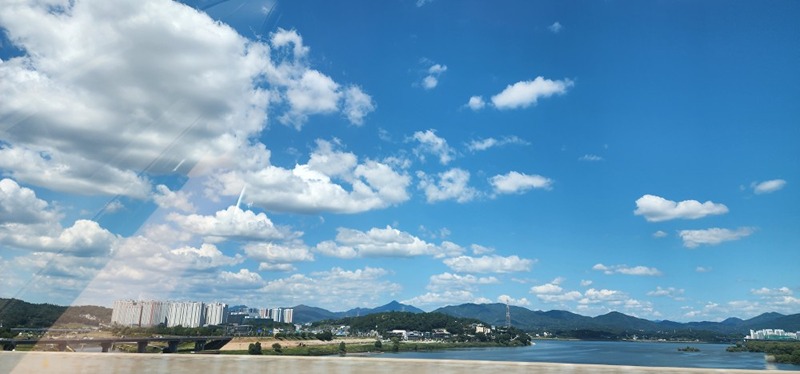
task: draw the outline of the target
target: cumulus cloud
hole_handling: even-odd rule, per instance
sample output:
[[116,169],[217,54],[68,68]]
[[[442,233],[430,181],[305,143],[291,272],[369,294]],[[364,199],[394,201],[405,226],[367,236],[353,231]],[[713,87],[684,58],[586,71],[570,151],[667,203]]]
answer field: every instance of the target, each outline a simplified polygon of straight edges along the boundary
[[654,195],[646,194],[636,200],[636,209],[633,214],[644,216],[648,222],[658,222],[676,219],[698,219],[710,215],[718,215],[727,213],[728,209],[725,205],[716,203],[709,201],[702,203],[696,200],[686,200],[678,202],[673,201]]
[[460,289],[475,290],[477,286],[481,285],[496,284],[500,283],[498,279],[494,276],[484,277],[477,277],[471,274],[463,275],[445,272],[441,274],[432,275],[429,282],[428,289],[435,292],[442,292],[454,289]]
[[532,105],[536,105],[540,98],[547,98],[556,95],[563,95],[574,85],[573,81],[568,79],[560,80],[552,80],[539,76],[533,80],[527,81],[521,81],[508,86],[501,92],[491,97],[491,101],[496,108],[501,110],[522,108],[526,108]]
[[562,287],[554,283],[547,283],[545,284],[531,287],[530,292],[534,294],[558,294],[563,291]]
[[282,245],[271,243],[250,243],[244,246],[244,251],[247,257],[260,262],[277,263],[289,263],[307,261],[313,261],[314,257],[307,247],[300,245]]
[[497,255],[476,257],[466,256],[461,256],[445,259],[444,264],[457,272],[472,273],[505,273],[529,271],[531,266],[537,261],[535,260],[521,258],[515,255],[505,257]]
[[[421,85],[424,89],[429,90],[435,88],[438,84],[439,79],[442,74],[447,71],[447,66],[439,64],[433,64],[426,71],[427,75],[421,80]],[[425,62],[429,62],[428,60],[424,60]]]
[[153,197],[154,202],[162,209],[175,209],[187,212],[194,212],[197,208],[190,202],[191,194],[183,191],[171,191],[166,185],[158,185],[154,194]]
[[500,139],[496,139],[491,137],[489,138],[474,140],[467,144],[467,149],[473,152],[484,151],[494,147],[498,147],[510,144],[525,145],[529,145],[530,143],[516,136],[508,136]]
[[441,292],[430,292],[408,299],[402,301],[402,303],[423,307],[434,307],[446,305],[454,305],[468,303],[482,304],[483,303],[491,303],[492,301],[487,298],[474,295],[473,292],[466,290],[448,290]]
[[477,111],[484,108],[486,104],[484,100],[481,96],[471,96],[468,101],[469,102],[465,105],[474,111]]
[[373,306],[384,301],[385,296],[394,297],[401,289],[400,285],[383,279],[390,273],[386,270],[381,268],[366,267],[362,269],[348,270],[337,267],[324,271],[314,272],[309,275],[295,274],[288,277],[270,281],[258,291],[265,298],[276,305],[294,305],[299,299],[305,303],[332,310],[344,310],[358,307]]
[[780,190],[785,187],[786,181],[782,179],[776,179],[760,182],[752,182],[751,186],[755,194],[765,194],[774,192]]
[[342,110],[346,118],[353,124],[358,126],[363,125],[364,117],[376,109],[376,105],[370,96],[364,92],[359,86],[351,86],[344,91],[344,106]]
[[655,290],[647,292],[647,296],[663,297],[667,297],[678,300],[683,300],[682,296],[685,290],[683,289],[678,289],[674,287],[670,287],[664,288],[657,286]]
[[118,194],[145,199],[149,193],[149,181],[135,171],[169,172],[181,159],[193,165],[206,157],[223,154],[263,127],[269,94],[254,83],[268,59],[266,46],[249,42],[230,28],[186,6],[168,1],[128,1],[111,8],[90,2],[75,2],[65,6],[65,12],[53,13],[45,4],[17,2],[0,9],[0,20],[12,41],[27,53],[0,63],[0,96],[0,115],[13,121],[1,139],[12,145],[0,149],[0,166],[32,183],[61,191],[88,194]]
[[417,171],[417,176],[420,180],[418,188],[424,191],[427,201],[430,203],[447,200],[454,200],[460,203],[469,202],[478,196],[478,191],[468,185],[470,176],[468,171],[458,168],[454,168],[442,173],[438,173],[435,177],[428,175],[421,171]]
[[669,235],[665,232],[661,230],[659,230],[655,232],[651,235],[655,238],[663,238]]
[[503,303],[507,303],[510,305],[523,306],[527,306],[531,305],[530,301],[526,298],[521,298],[517,299],[512,297],[508,295],[501,295],[497,297],[497,301]]
[[231,206],[226,209],[218,211],[212,216],[194,214],[190,215],[183,215],[175,213],[168,214],[167,219],[175,223],[188,232],[205,237],[215,237],[245,240],[285,240],[300,236],[302,233],[293,233],[288,228],[276,226],[264,213],[255,213],[249,210],[243,210],[236,206]]
[[594,270],[601,271],[607,275],[616,274],[620,274],[642,276],[658,276],[662,275],[661,271],[656,268],[650,267],[640,266],[636,266],[630,267],[626,265],[615,265],[607,266],[601,263],[598,263],[591,268]]
[[446,140],[436,135],[436,131],[432,129],[424,131],[418,131],[413,134],[412,139],[420,144],[414,148],[414,152],[423,162],[427,153],[438,157],[441,164],[446,165],[456,157],[456,151],[448,145]]
[[0,21],[10,40],[24,53],[0,63],[0,117],[8,119],[0,137],[0,167],[16,180],[62,192],[90,195],[120,195],[147,200],[153,190],[148,175],[170,173],[207,172],[255,146],[248,140],[265,129],[267,108],[271,107],[279,120],[300,128],[310,115],[340,112],[352,123],[359,126],[376,105],[360,87],[338,83],[310,66],[307,57],[309,50],[295,30],[277,29],[265,43],[248,40],[229,27],[183,4],[165,0],[126,0],[109,7],[101,3],[83,1],[64,3],[62,11],[54,12],[48,4],[39,2],[15,2],[0,8]]
[[719,228],[712,228],[701,230],[683,230],[679,231],[679,235],[683,241],[683,245],[688,248],[695,248],[701,245],[716,245],[728,241],[733,241],[741,239],[750,235],[756,231],[753,228],[745,227],[734,230]]
[[695,270],[696,272],[701,273],[711,272],[713,268],[709,267],[697,266]]
[[281,28],[271,34],[270,42],[280,55],[281,50],[291,48],[292,54],[283,54],[292,58],[269,60],[265,72],[266,77],[270,84],[277,89],[278,96],[277,100],[281,100],[290,108],[278,118],[280,122],[301,129],[308,119],[310,115],[332,113],[339,111],[354,125],[362,125],[364,117],[375,109],[375,105],[371,97],[365,93],[360,87],[351,85],[343,86],[328,76],[309,67],[306,57],[310,49],[303,44],[302,37],[294,30],[287,30]]
[[335,241],[325,241],[320,243],[314,248],[315,252],[328,256],[343,258],[368,257],[410,257],[428,255],[426,256],[442,257],[449,255],[459,254],[463,252],[463,248],[446,241],[439,245],[434,245],[406,232],[398,230],[390,226],[383,228],[373,228],[365,232],[347,228],[339,228]]
[[21,186],[15,181],[9,178],[0,179],[0,226],[11,224],[32,224],[49,223],[59,219],[59,213],[45,201],[38,198],[33,190]]
[[502,194],[506,194],[523,193],[532,189],[543,189],[548,190],[552,189],[553,181],[549,178],[534,174],[530,175],[521,173],[514,171],[512,171],[504,175],[498,175],[494,176],[489,180],[494,189],[495,193]]
[[[317,140],[317,147],[312,153],[307,164],[298,164],[292,170],[270,165],[267,150],[252,158],[253,169],[243,170],[233,170],[216,174],[209,180],[207,194],[213,195],[239,196],[243,185],[247,185],[248,201],[257,206],[268,210],[301,213],[333,212],[338,213],[357,213],[375,209],[381,209],[409,200],[407,189],[411,181],[409,176],[403,172],[396,171],[387,164],[372,160],[359,161],[353,153],[340,151],[332,142]],[[349,185],[351,189],[345,189],[344,185]]]
[[557,21],[555,22],[549,26],[548,25],[548,30],[553,33],[556,34],[560,32],[563,28],[563,26]]

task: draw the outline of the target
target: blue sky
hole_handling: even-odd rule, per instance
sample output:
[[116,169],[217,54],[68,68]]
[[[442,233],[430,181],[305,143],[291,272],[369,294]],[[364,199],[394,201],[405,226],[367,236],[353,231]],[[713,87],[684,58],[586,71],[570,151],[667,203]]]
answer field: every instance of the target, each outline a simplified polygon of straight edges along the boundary
[[109,305],[118,298],[188,299],[267,307],[307,304],[338,311],[397,300],[426,310],[469,302],[506,302],[536,310],[564,309],[588,316],[617,311],[649,319],[718,320],[731,316],[750,317],[769,311],[800,313],[800,284],[794,268],[800,261],[800,167],[800,72],[800,5],[795,2],[647,1],[346,1],[60,1],[16,1],[0,10],[0,267],[5,283],[0,295],[38,302]]

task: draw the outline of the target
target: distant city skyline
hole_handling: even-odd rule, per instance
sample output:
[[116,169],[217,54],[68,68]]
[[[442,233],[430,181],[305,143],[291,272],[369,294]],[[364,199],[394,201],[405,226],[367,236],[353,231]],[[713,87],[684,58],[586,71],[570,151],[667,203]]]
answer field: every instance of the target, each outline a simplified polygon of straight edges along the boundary
[[792,267],[800,262],[800,104],[800,2],[786,0],[725,2],[557,1],[426,1],[144,0],[47,2],[23,0],[0,6],[0,271],[4,280],[0,296],[65,305],[113,305],[115,300],[224,300],[233,305],[313,305],[337,312],[396,301],[426,310],[465,303],[506,303],[534,310],[564,310],[592,317],[614,311],[652,320],[719,321],[732,316],[748,319],[765,312],[800,313],[800,281]]

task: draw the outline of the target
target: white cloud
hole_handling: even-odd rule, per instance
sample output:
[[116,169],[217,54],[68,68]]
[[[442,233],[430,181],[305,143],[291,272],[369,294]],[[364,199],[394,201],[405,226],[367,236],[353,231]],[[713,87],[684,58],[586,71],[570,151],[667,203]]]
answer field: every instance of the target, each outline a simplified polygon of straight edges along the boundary
[[655,238],[663,238],[669,235],[665,232],[661,230],[659,230],[655,232],[651,235]]
[[428,176],[422,171],[417,171],[417,176],[420,180],[418,188],[424,191],[428,202],[431,203],[447,200],[455,200],[460,203],[464,203],[472,200],[478,196],[478,191],[468,185],[470,175],[468,171],[456,167],[445,172],[437,174],[438,182],[435,177]]
[[166,185],[156,185],[156,191],[153,195],[154,202],[162,209],[177,209],[186,212],[194,212],[196,209],[190,200],[191,194],[183,191],[171,191]]
[[590,286],[593,282],[592,280],[581,280],[580,284],[582,287],[586,287]]
[[363,125],[364,117],[376,109],[376,105],[370,96],[363,92],[362,88],[355,86],[351,86],[344,91],[344,103],[343,112],[347,119],[353,124],[358,126]]
[[671,287],[663,288],[657,285],[656,290],[647,292],[647,296],[667,297],[678,300],[683,300],[682,296],[686,290],[682,289],[678,289]]
[[7,224],[30,224],[49,223],[59,219],[59,213],[45,201],[38,198],[33,190],[21,186],[15,181],[11,179],[5,178],[0,181],[0,227]]
[[558,21],[555,22],[549,26],[548,25],[548,30],[555,34],[559,33],[563,28],[563,27]]
[[226,271],[222,271],[219,276],[221,280],[229,286],[239,289],[246,288],[258,288],[264,285],[263,279],[258,273],[252,272],[247,269],[241,269],[235,273]]
[[277,29],[265,42],[248,40],[227,25],[178,2],[163,0],[126,0],[109,7],[99,3],[81,1],[62,4],[64,11],[52,12],[48,4],[37,2],[16,2],[0,8],[0,22],[12,43],[26,54],[0,62],[0,116],[8,120],[0,139],[0,167],[20,182],[46,187],[56,191],[89,195],[121,195],[146,200],[153,190],[148,175],[173,173],[207,173],[238,158],[254,146],[249,140],[265,128],[269,105],[276,118],[300,128],[310,115],[340,112],[353,124],[362,124],[365,116],[376,108],[370,96],[357,86],[338,83],[310,66],[307,57],[309,50],[295,30]]
[[438,246],[427,242],[406,232],[398,230],[390,226],[383,228],[373,228],[365,232],[346,228],[339,228],[335,241],[325,241],[320,243],[314,248],[315,252],[328,256],[343,258],[368,257],[402,257],[427,256],[442,257],[461,253],[464,249],[454,244],[446,241]]
[[75,2],[65,5],[65,12],[54,13],[45,4],[18,2],[4,6],[0,13],[0,20],[12,41],[28,54],[4,61],[0,66],[0,115],[13,121],[1,139],[12,145],[0,149],[0,165],[22,180],[56,190],[73,193],[123,195],[145,199],[150,193],[149,181],[136,171],[169,172],[181,159],[191,166],[206,158],[226,153],[263,128],[268,99],[267,91],[256,86],[256,81],[270,58],[264,45],[249,42],[232,29],[189,7],[171,1],[154,0],[121,2],[112,8],[89,2]]
[[531,287],[530,293],[535,294],[559,294],[564,290],[559,285],[552,283],[547,283],[545,284]]
[[307,247],[301,244],[295,243],[295,245],[281,245],[270,243],[250,243],[244,246],[244,251],[248,258],[261,262],[275,264],[292,263],[296,262],[313,261],[314,257]]
[[402,303],[422,307],[435,307],[447,305],[455,305],[467,303],[472,303],[479,304],[492,302],[491,300],[484,297],[480,297],[476,296],[471,292],[467,290],[448,290],[443,292],[430,292],[408,299],[402,301]]
[[793,292],[789,288],[784,286],[784,287],[770,289],[770,288],[763,287],[759,289],[751,289],[751,294],[755,295],[764,296],[777,296],[792,295]]
[[724,204],[719,204],[709,201],[702,203],[696,200],[686,200],[679,202],[668,200],[658,196],[646,194],[636,200],[636,206],[635,215],[643,215],[648,222],[658,222],[676,219],[698,219],[710,215],[716,215],[728,213],[728,209]]
[[473,244],[469,247],[472,249],[472,253],[475,255],[482,255],[492,253],[496,250],[494,248],[482,246],[477,244]]
[[[447,66],[439,64],[434,64],[427,69],[427,75],[422,79],[421,84],[424,89],[429,90],[435,88],[438,84],[438,80],[441,75],[447,70]],[[427,62],[429,60],[423,60]]]
[[308,47],[303,45],[302,37],[294,30],[287,30],[280,28],[275,32],[271,34],[271,43],[278,53],[291,46],[292,58],[286,58],[273,61],[269,61],[265,69],[267,81],[277,90],[275,100],[284,101],[288,106],[289,110],[279,117],[279,121],[285,124],[292,125],[299,130],[307,122],[309,115],[332,113],[339,111],[354,125],[362,125],[364,117],[375,109],[375,105],[371,97],[358,86],[342,86],[327,75],[310,68],[305,58],[309,51]]
[[688,248],[695,248],[701,245],[716,245],[726,241],[734,241],[748,236],[755,232],[753,228],[743,227],[735,230],[716,228],[712,228],[701,230],[683,230],[679,231],[679,235],[683,241],[683,245]]
[[546,303],[552,303],[563,304],[567,302],[573,302],[581,299],[584,296],[578,291],[570,291],[562,293],[542,293],[536,294],[537,298]]
[[776,179],[767,181],[759,182],[753,182],[751,185],[755,194],[765,194],[774,192],[780,190],[785,187],[787,182],[782,179]]
[[460,289],[475,290],[477,286],[481,285],[496,284],[500,283],[498,279],[494,276],[484,277],[477,277],[470,274],[466,275],[462,275],[445,272],[441,274],[433,275],[431,277],[427,288],[432,291],[437,292],[442,292],[454,289]]
[[587,161],[592,162],[603,161],[604,159],[600,156],[592,154],[586,154],[579,158],[580,161]]
[[532,189],[543,189],[548,190],[552,189],[553,181],[549,178],[534,174],[530,175],[521,173],[514,171],[512,171],[504,175],[496,175],[489,179],[494,189],[495,193],[504,194],[524,193],[525,192]]
[[480,96],[471,96],[468,101],[467,106],[474,111],[480,110],[480,109],[484,108],[486,104],[482,97]]
[[0,242],[10,247],[26,249],[37,252],[45,252],[62,253],[66,256],[87,257],[97,256],[104,257],[109,255],[119,239],[118,236],[101,227],[97,222],[89,220],[76,220],[71,227],[63,229],[55,222],[43,225],[26,225],[20,224],[0,225]]
[[206,237],[215,237],[248,240],[281,240],[290,239],[301,235],[301,233],[292,233],[288,228],[275,226],[269,218],[263,213],[256,214],[249,210],[243,210],[236,206],[231,206],[224,210],[217,211],[214,216],[198,215],[199,214],[185,215],[174,213],[168,214],[167,219],[177,224],[185,230],[194,234]]
[[626,265],[615,265],[607,266],[601,263],[598,263],[592,267],[593,270],[602,271],[607,275],[616,274],[620,274],[642,276],[659,276],[663,274],[656,268],[641,266],[636,266],[630,267]]
[[[308,164],[298,164],[292,170],[269,165],[268,151],[263,151],[261,155],[253,157],[252,170],[238,171],[234,170],[213,175],[207,186],[206,194],[213,195],[239,196],[243,185],[247,185],[247,199],[255,205],[268,210],[301,213],[333,212],[340,213],[355,213],[384,208],[409,200],[409,196],[406,190],[411,181],[407,174],[396,171],[386,164],[368,159],[358,164],[356,156],[351,153],[336,150],[332,143],[318,139],[316,150],[312,152]],[[351,185],[351,190],[346,190],[341,183]]]
[[522,298],[516,299],[508,295],[503,295],[497,296],[497,301],[503,303],[508,303],[509,305],[524,306],[530,306],[531,302],[526,298]]
[[418,131],[413,134],[412,139],[420,143],[418,146],[414,148],[414,153],[424,162],[426,154],[431,154],[437,156],[441,164],[445,165],[454,159],[456,152],[448,145],[446,140],[436,135],[435,130],[431,129],[424,131]]
[[509,136],[498,140],[492,137],[478,140],[474,140],[467,144],[467,149],[473,152],[484,151],[494,147],[498,147],[503,146],[508,144],[529,145],[530,143],[516,136]]
[[423,6],[434,1],[435,0],[417,0],[416,2],[416,6],[418,7],[422,7]]
[[327,271],[314,272],[309,275],[294,274],[286,278],[272,280],[259,290],[260,295],[275,305],[295,305],[300,302],[336,311],[346,310],[356,307],[374,306],[381,302],[385,302],[385,297],[397,295],[401,288],[399,284],[393,283],[383,279],[389,272],[384,269],[368,267],[362,269],[350,270],[335,267]]
[[697,266],[695,270],[696,272],[701,273],[711,272],[713,268],[709,267]]
[[475,257],[467,256],[460,256],[452,258],[448,258],[444,260],[445,265],[458,272],[473,273],[505,273],[529,271],[531,267],[537,260],[524,259],[514,255],[506,257],[495,255],[490,256]]
[[562,95],[566,93],[568,89],[574,85],[574,82],[568,79],[562,80],[549,80],[540,76],[530,81],[521,81],[507,86],[503,91],[496,95],[492,96],[491,101],[496,108],[502,110],[509,109],[526,108],[532,105],[536,105],[540,98],[547,98],[556,95]]

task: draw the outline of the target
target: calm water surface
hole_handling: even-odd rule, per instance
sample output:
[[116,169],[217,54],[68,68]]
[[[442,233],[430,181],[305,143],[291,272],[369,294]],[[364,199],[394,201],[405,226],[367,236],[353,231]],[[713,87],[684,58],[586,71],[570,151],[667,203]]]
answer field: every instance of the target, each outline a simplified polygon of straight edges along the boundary
[[[477,348],[428,352],[403,352],[382,356],[396,358],[413,358],[469,360],[512,361],[619,365],[732,369],[753,369],[800,370],[800,366],[766,363],[764,354],[743,352],[733,353],[724,351],[728,344],[675,343],[641,342],[607,342],[538,340],[534,346],[513,348]],[[699,348],[701,352],[679,352],[677,349],[688,345]]]

